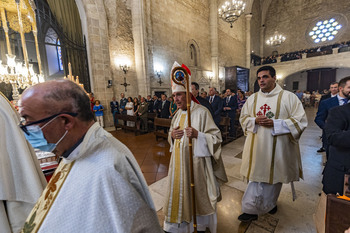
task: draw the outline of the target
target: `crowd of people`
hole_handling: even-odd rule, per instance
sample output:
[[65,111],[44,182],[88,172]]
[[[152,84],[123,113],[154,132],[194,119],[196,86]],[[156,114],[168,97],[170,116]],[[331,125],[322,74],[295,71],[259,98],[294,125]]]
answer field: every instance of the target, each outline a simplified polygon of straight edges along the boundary
[[[349,51],[346,49],[350,47],[350,41],[345,42],[337,43],[330,45],[322,46],[306,49],[304,49],[292,52],[285,53],[277,55],[273,55],[266,57],[262,58],[256,55],[252,55],[252,63],[256,66],[263,64],[269,64],[276,63],[279,58],[281,62],[302,59],[302,54],[307,54],[307,57],[317,56],[326,54],[330,54],[332,53],[332,49],[337,48],[339,49],[339,52],[345,51]],[[258,61],[260,58],[261,62]]]
[[294,92],[300,100],[302,103],[304,107],[315,107],[317,108],[321,99],[323,95],[327,95],[329,92],[329,90],[325,89],[320,93],[318,90],[314,91],[307,91],[301,92],[303,91],[299,90],[294,91]]
[[[0,157],[3,174],[0,178],[0,229],[5,232],[119,232],[192,232],[195,226],[199,233],[205,233],[208,227],[212,233],[217,231],[217,203],[222,197],[219,185],[228,182],[221,154],[222,137],[219,128],[220,117],[226,116],[231,120],[230,135],[234,137],[232,120],[239,114],[239,121],[246,136],[242,156],[240,174],[249,182],[242,199],[242,213],[237,219],[243,222],[257,221],[259,215],[267,213],[274,214],[278,211],[277,202],[283,184],[291,183],[293,198],[296,194],[293,183],[303,177],[301,154],[298,142],[308,123],[302,100],[304,94],[299,91],[295,93],[284,90],[276,83],[276,70],[270,66],[263,66],[256,72],[260,91],[252,93],[227,89],[221,94],[213,86],[206,92],[195,82],[191,83],[192,102],[187,106],[186,89],[181,85],[172,82],[172,95],[169,99],[166,95],[128,98],[121,92],[119,102],[113,96],[110,106],[116,121],[118,114],[141,116],[151,112],[162,118],[172,118],[169,134],[171,156],[168,173],[169,181],[164,187],[165,195],[163,210],[165,218],[161,229],[151,196],[138,163],[128,148],[105,130],[100,115],[104,108],[90,93],[89,98],[81,87],[68,80],[54,80],[32,86],[23,92],[18,107],[19,114],[4,97],[0,94],[0,119],[6,126],[2,132]],[[349,152],[350,124],[350,76],[331,84],[329,92],[320,98],[315,122],[322,129],[327,160],[323,174],[323,191],[327,194],[344,193],[344,175],[350,172]],[[60,164],[47,186],[34,155],[32,147],[54,153],[61,158]],[[306,98],[311,98],[311,93],[305,93]],[[193,164],[188,161],[189,156],[193,159]],[[190,74],[188,67],[181,65]],[[192,106],[189,117],[188,106]],[[191,194],[195,185],[197,191]],[[188,117],[192,120],[189,126]],[[194,175],[191,179],[191,170]]]
[[[115,96],[113,96],[110,102],[110,110],[114,120],[114,124],[118,125],[118,114],[124,114],[132,116],[138,116],[141,121],[141,126],[142,132],[148,132],[147,118],[149,113],[154,113],[156,117],[161,118],[172,119],[179,109],[172,95],[168,97],[166,94],[161,94],[159,98],[157,95],[149,95],[145,98],[140,95],[137,97],[130,97],[126,98],[124,93],[121,92],[119,102]],[[202,105],[206,106],[212,115],[217,126],[221,129],[220,124],[221,117],[230,117],[230,132],[229,137],[235,140],[236,136],[234,124],[237,116],[240,112],[246,100],[252,93],[251,91],[245,92],[240,89],[236,91],[229,89],[219,92],[213,87],[209,88],[208,92],[203,89],[199,90],[199,86],[197,82],[192,82],[192,94]],[[104,109],[99,100],[95,100],[93,93],[89,93],[91,108],[95,115],[96,120],[104,128],[103,113]],[[127,126],[135,127],[135,122],[128,121]]]

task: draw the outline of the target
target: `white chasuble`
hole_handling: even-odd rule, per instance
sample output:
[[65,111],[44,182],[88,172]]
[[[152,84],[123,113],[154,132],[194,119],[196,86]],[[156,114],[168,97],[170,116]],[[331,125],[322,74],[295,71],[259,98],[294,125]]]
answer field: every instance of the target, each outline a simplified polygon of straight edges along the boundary
[[91,232],[131,232],[135,233],[148,232],[162,232],[158,220],[148,188],[137,162],[128,148],[106,131],[96,122],[88,131],[80,145],[66,158],[62,160],[59,167],[28,218],[23,232],[45,232],[50,233]]
[[23,132],[18,126],[21,117],[4,95],[0,91],[0,180],[0,233],[17,233],[21,230],[28,215],[40,196],[46,185],[46,181],[43,172],[42,172],[34,150],[25,138]]
[[[241,174],[250,181],[263,182],[271,184],[282,183],[287,183],[298,180],[303,177],[299,146],[298,141],[302,133],[307,126],[307,119],[302,104],[295,94],[284,90],[276,83],[276,87],[269,93],[264,93],[260,90],[259,92],[255,93],[247,100],[242,109],[240,119],[243,131],[247,137],[245,143],[242,157]],[[273,120],[275,126],[271,128],[255,125],[255,118],[258,116],[265,116]]]
[[[196,205],[196,214],[202,216],[208,216],[216,213],[216,204],[220,195],[219,187],[219,183],[227,182],[227,179],[222,162],[221,153],[221,135],[220,131],[216,126],[210,114],[206,108],[193,102],[191,104],[191,126],[195,129],[199,131],[204,142],[198,139],[193,139],[193,146],[194,153],[193,162]],[[185,135],[180,139],[173,140],[171,137],[172,130],[178,126],[182,129],[186,128],[188,124],[187,119],[187,112],[180,109],[173,118],[169,134],[169,140],[172,152],[168,176],[168,184],[166,200],[163,210],[165,214],[165,231],[168,223],[172,223],[180,226],[191,222],[192,217],[190,187],[189,148],[189,140]],[[202,147],[204,146],[208,148],[197,149],[196,147]],[[209,220],[204,220],[208,222],[214,222]],[[205,155],[197,154],[204,153]],[[178,231],[181,232],[188,232],[186,231]]]

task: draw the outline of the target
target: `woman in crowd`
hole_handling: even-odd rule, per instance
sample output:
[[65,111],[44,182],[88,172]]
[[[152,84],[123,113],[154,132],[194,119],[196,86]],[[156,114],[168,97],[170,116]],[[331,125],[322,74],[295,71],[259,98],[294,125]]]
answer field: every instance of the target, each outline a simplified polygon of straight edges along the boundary
[[[125,108],[127,111],[127,115],[134,116],[134,110],[133,99],[130,97],[128,97],[128,101],[125,107]],[[135,126],[135,122],[133,122],[127,121],[127,126],[133,127]]]
[[172,119],[174,115],[175,115],[178,110],[177,106],[173,99],[173,97],[169,97],[170,105],[169,107],[170,117]]
[[318,108],[319,103],[322,96],[319,92],[318,89],[315,93],[315,103],[314,107]]
[[304,107],[310,107],[310,104],[311,96],[310,92],[306,91],[305,90],[303,97]]
[[90,99],[91,111],[93,111],[93,108],[95,104],[95,100],[94,95],[91,91],[91,93],[88,93],[88,95]]
[[246,101],[246,98],[243,91],[239,90],[237,92],[237,111],[239,114],[243,106]]
[[139,107],[139,102],[137,97],[135,97],[133,101],[134,108],[133,106],[134,111],[134,115],[137,115]]

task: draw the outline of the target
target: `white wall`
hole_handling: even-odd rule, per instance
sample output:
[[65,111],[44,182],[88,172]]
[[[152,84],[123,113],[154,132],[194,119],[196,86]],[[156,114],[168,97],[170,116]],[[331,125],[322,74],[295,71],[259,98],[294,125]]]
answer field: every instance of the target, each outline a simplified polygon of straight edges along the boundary
[[298,89],[302,91],[306,90],[307,86],[307,72],[299,72],[294,74],[293,74],[287,77],[283,80],[279,81],[279,84],[283,83],[282,84],[281,86],[283,86],[284,83],[285,85],[284,89],[291,91],[293,91],[293,82],[299,82],[299,86]]
[[350,76],[350,68],[340,68],[336,70],[336,81],[338,82],[343,78],[349,76]]

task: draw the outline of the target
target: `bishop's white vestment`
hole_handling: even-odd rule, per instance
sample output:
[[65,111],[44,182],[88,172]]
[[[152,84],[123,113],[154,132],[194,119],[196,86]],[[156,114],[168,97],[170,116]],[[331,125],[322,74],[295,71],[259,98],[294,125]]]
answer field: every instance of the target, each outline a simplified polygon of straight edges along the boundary
[[122,232],[162,232],[147,185],[140,169],[134,157],[127,147],[102,128],[96,122],[90,128],[85,135],[81,143],[70,153],[68,157],[63,159],[27,220],[23,232],[45,232],[49,233],[76,232]]
[[[280,183],[287,183],[300,180],[298,179],[303,177],[302,166],[298,141],[302,133],[307,126],[307,119],[302,104],[295,94],[284,90],[276,83],[276,87],[270,93],[263,93],[261,90],[248,98],[241,111],[240,120],[241,125],[244,132],[247,137],[244,146],[242,158],[241,173],[247,180],[251,181],[248,186],[257,182],[264,184],[275,185],[278,195],[280,190]],[[266,116],[274,121],[274,127],[270,128],[261,126],[255,124],[255,118],[259,116]],[[270,205],[265,211],[266,212],[275,207]],[[257,191],[265,186],[254,187]],[[271,192],[268,187],[265,192]],[[247,190],[253,190],[248,187]],[[244,202],[241,207],[244,208]],[[256,214],[251,212],[249,214]]]
[[26,219],[42,192],[46,185],[46,181],[36,156],[33,149],[24,136],[22,131],[18,126],[20,117],[6,97],[0,91],[0,179],[0,233],[18,233],[22,228]]
[[[193,162],[197,220],[198,230],[203,231],[208,226],[212,233],[216,233],[216,203],[221,197],[219,187],[219,183],[228,182],[222,161],[221,154],[221,133],[215,124],[209,111],[204,107],[193,102],[191,104],[191,126],[199,132],[198,138],[193,140]],[[188,124],[187,119],[187,112],[180,109],[173,118],[169,132],[169,142],[171,146],[171,159],[169,167],[166,199],[163,211],[165,215],[164,230],[170,232],[191,232],[192,209],[190,190],[189,144],[189,140],[185,135],[180,139],[173,140],[171,136],[172,129],[178,126],[182,129],[186,128]]]

